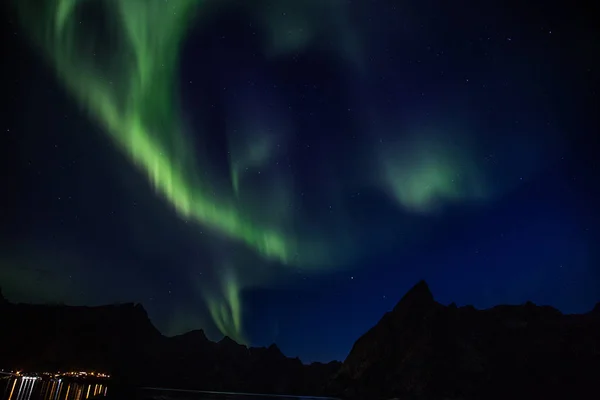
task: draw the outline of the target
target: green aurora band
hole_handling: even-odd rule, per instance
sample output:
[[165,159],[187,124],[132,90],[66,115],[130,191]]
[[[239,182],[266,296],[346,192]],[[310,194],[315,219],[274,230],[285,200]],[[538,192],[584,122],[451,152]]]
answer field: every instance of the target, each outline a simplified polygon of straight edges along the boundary
[[[269,262],[316,270],[332,263],[333,256],[325,239],[331,237],[325,226],[310,226],[298,233],[287,226],[286,215],[295,211],[282,207],[270,219],[253,217],[240,188],[244,169],[267,162],[274,147],[267,137],[259,137],[231,160],[231,175],[225,191],[215,183],[203,168],[209,169],[208,161],[199,156],[182,120],[176,90],[181,46],[192,23],[210,17],[217,3],[199,0],[18,0],[17,5],[24,25],[35,43],[42,51],[71,95],[99,122],[112,140],[147,177],[157,192],[186,220],[193,220],[225,237],[242,243]],[[259,7],[264,1],[244,5],[250,14],[261,20],[271,38],[264,51],[273,56],[308,46],[317,34],[330,36],[339,46],[334,50],[351,62],[360,63],[359,46],[343,15],[339,1],[285,0],[275,2],[273,7]],[[481,194],[474,180],[465,193],[464,188],[452,183],[463,168],[455,161],[460,156],[447,150],[430,152],[427,144],[417,144],[414,154],[424,156],[407,166],[400,153],[376,154],[381,160],[375,181],[404,207],[419,211],[429,210],[433,200],[456,200]],[[222,285],[218,294],[198,286],[219,331],[243,343],[240,291],[248,284],[234,270],[233,265],[219,275]],[[101,7],[106,20],[102,24],[86,19],[87,7]],[[346,228],[335,228],[337,243],[352,243],[353,238]],[[292,8],[293,22],[280,20],[281,9]],[[271,199],[269,205],[288,195],[282,191],[277,199]]]
[[[47,0],[42,2],[20,1],[17,4],[25,26],[54,68],[62,82],[76,99],[101,123],[116,145],[122,149],[139,169],[145,173],[156,190],[186,219],[192,219],[228,237],[245,243],[264,257],[286,265],[293,258],[299,262],[296,240],[271,227],[258,225],[245,214],[236,197],[216,197],[210,181],[199,171],[193,144],[185,134],[178,111],[178,100],[175,93],[179,54],[182,42],[194,17],[200,18],[207,4],[197,0],[148,1],[144,0],[107,0],[93,4],[86,0]],[[241,334],[240,287],[230,274],[224,279],[223,296],[206,296],[207,304],[216,324],[221,331],[239,341],[243,341]],[[248,159],[233,164],[231,188],[237,195],[239,182],[239,168],[265,158],[267,154],[250,154]],[[106,26],[98,27],[85,19],[85,6],[99,6],[107,17]]]
[[28,21],[27,26],[34,30],[34,37],[41,42],[62,81],[105,127],[114,142],[126,152],[140,169],[145,172],[155,188],[181,215],[212,227],[230,237],[244,242],[266,257],[286,263],[294,250],[294,242],[276,231],[256,226],[241,213],[233,200],[213,197],[210,183],[202,180],[203,175],[196,170],[192,144],[185,135],[177,111],[177,98],[174,92],[180,46],[200,2],[194,0],[148,1],[143,0],[105,1],[103,5],[110,8],[107,13],[119,25],[107,34],[118,35],[110,41],[111,48],[106,56],[97,53],[95,38],[86,39],[90,33],[82,29],[78,6],[85,1],[65,0],[50,0],[41,6],[42,10],[35,20]]

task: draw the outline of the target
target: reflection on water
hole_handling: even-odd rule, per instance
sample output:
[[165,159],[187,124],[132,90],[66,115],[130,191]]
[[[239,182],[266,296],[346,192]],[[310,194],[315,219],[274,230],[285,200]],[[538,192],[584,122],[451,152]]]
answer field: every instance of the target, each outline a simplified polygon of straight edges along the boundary
[[61,379],[57,380],[43,380],[39,378],[31,377],[13,377],[15,378],[1,380],[0,388],[3,388],[2,400],[80,400],[103,397],[107,395],[108,389],[106,384],[96,383],[83,383],[69,382]]

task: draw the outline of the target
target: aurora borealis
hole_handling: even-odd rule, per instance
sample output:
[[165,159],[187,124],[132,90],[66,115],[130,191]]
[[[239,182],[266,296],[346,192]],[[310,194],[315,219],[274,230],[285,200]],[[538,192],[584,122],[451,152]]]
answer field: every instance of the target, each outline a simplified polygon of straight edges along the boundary
[[[426,6],[390,1],[200,0],[28,0],[15,2],[8,11],[9,29],[19,33],[11,47],[18,80],[8,85],[19,93],[9,120],[6,167],[16,171],[6,204],[0,251],[0,284],[9,298],[82,304],[133,301],[144,303],[156,325],[167,335],[202,327],[213,339],[225,334],[243,343],[281,342],[284,353],[310,360],[342,357],[352,343],[344,338],[339,348],[305,351],[299,331],[303,325],[315,331],[303,339],[312,342],[328,335],[356,337],[397,301],[403,290],[424,277],[448,299],[486,306],[499,302],[540,301],[575,310],[592,304],[598,289],[597,258],[592,246],[595,236],[587,185],[572,178],[592,174],[585,157],[578,153],[593,127],[586,98],[591,76],[573,73],[591,64],[586,42],[567,50],[563,44],[582,35],[554,18],[539,16],[530,32],[519,18],[531,18],[525,10],[512,16],[492,4],[473,6],[470,19],[446,5],[436,4],[432,14]],[[556,48],[569,53],[572,64],[559,63]],[[314,349],[328,348],[322,341]]]

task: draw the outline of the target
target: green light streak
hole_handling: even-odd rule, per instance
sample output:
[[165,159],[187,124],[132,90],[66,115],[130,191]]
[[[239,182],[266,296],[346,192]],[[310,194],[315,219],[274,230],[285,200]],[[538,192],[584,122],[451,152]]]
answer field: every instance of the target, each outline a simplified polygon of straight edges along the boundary
[[63,83],[106,129],[112,139],[148,177],[154,187],[183,217],[195,220],[233,238],[244,242],[266,257],[286,263],[295,245],[277,231],[257,226],[242,214],[238,205],[231,199],[215,198],[208,182],[202,180],[192,152],[193,145],[184,134],[177,111],[178,105],[174,92],[178,58],[181,43],[199,2],[194,0],[147,1],[143,0],[108,0],[103,2],[109,19],[109,48],[104,56],[96,53],[96,48],[106,44],[106,38],[95,37],[93,30],[87,29],[87,21],[81,19],[81,5],[87,5],[85,1],[67,0],[48,0],[35,11],[29,1],[18,2],[27,26],[50,59]]
[[241,317],[242,311],[242,305],[240,297],[240,287],[234,275],[229,273],[223,281],[222,294],[223,298],[207,296],[206,299],[209,311],[218,329],[225,335],[239,343],[246,345],[247,341],[242,332],[242,321]]

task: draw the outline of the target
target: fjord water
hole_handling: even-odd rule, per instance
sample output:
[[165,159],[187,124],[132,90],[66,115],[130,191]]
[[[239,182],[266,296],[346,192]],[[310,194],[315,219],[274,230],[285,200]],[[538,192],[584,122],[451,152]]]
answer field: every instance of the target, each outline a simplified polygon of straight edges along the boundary
[[[68,382],[60,380],[45,381],[26,377],[11,377],[0,379],[0,400],[75,400],[98,399],[105,397],[109,400],[110,384]],[[145,388],[139,390],[136,397],[140,399],[183,400],[328,400],[327,398],[319,397],[285,396],[262,394],[229,393],[155,388]]]
[[143,388],[139,393],[141,398],[150,400],[154,399],[167,400],[337,400],[332,398],[304,396],[287,396],[263,394],[236,393],[222,392],[214,392],[187,390],[166,389],[154,388]]

